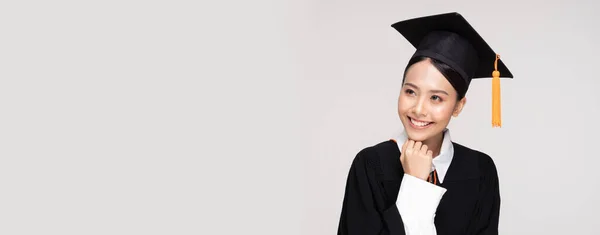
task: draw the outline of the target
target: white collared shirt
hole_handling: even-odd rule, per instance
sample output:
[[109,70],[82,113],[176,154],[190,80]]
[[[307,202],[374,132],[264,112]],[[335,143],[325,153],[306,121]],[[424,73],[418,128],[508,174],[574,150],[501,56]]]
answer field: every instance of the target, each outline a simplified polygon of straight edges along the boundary
[[[446,191],[446,189],[413,176],[404,174],[401,184],[396,204],[403,221],[406,235],[435,235],[437,234],[434,222],[435,214],[440,201]],[[443,182],[453,157],[454,151],[449,130],[445,129],[442,143],[439,155],[434,157],[432,161],[432,171],[436,168],[440,182]],[[404,130],[395,140],[400,150],[408,137]]]

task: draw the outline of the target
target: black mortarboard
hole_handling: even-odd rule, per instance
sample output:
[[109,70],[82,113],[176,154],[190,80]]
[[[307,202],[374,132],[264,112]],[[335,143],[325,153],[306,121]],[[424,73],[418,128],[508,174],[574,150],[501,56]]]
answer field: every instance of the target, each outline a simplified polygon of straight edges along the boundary
[[[466,20],[463,16],[458,13],[454,12],[409,19],[392,24],[392,26],[408,40],[417,50],[412,57],[421,56],[426,56],[440,61],[448,65],[459,73],[468,87],[472,79],[497,77],[492,74],[508,78],[513,78],[512,74],[498,56],[478,33]],[[494,79],[493,86],[493,119],[497,116],[498,120],[493,120],[493,125],[497,127],[501,125],[499,118],[500,112],[499,107],[500,103],[499,99],[500,95],[498,79]]]

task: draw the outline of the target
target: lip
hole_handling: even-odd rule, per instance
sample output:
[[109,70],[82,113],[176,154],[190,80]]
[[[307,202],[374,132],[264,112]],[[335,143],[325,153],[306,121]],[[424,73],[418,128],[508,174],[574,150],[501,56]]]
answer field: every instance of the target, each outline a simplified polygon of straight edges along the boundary
[[412,118],[407,116],[408,121],[410,125],[413,129],[420,129],[418,130],[426,129],[433,125],[435,123],[433,122],[429,122],[430,123],[424,126],[418,126],[414,124],[413,124],[412,120],[419,122],[427,122],[429,121],[426,121],[415,119]]

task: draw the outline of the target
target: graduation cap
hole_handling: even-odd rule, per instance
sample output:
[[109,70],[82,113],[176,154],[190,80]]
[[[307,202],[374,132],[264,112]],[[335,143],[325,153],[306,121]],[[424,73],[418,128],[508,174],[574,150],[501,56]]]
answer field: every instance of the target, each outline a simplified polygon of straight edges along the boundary
[[454,85],[457,82],[464,84],[468,87],[472,79],[484,78],[488,78],[492,77],[492,127],[501,127],[500,102],[500,77],[513,78],[512,74],[500,58],[463,16],[456,12],[448,13],[415,18],[401,21],[391,25],[410,42],[417,50],[412,57],[423,56],[438,60],[446,64],[456,71],[461,75],[462,81],[451,81]]

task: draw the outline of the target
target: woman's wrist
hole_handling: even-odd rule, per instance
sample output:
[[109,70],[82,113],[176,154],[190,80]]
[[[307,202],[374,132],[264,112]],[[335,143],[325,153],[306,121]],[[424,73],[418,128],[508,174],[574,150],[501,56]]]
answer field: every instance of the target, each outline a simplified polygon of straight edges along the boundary
[[427,179],[429,176],[429,174],[415,174],[411,172],[404,172],[407,174],[422,180],[425,181],[427,181]]

